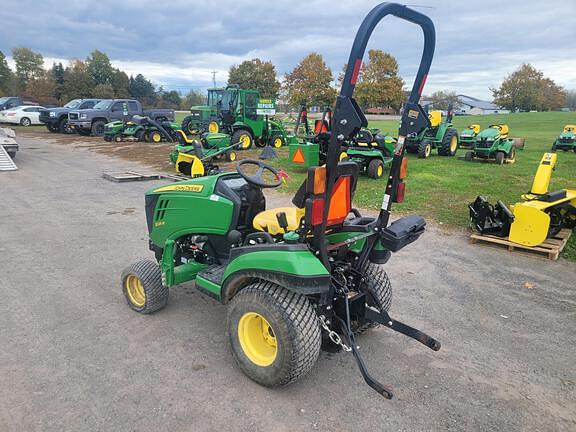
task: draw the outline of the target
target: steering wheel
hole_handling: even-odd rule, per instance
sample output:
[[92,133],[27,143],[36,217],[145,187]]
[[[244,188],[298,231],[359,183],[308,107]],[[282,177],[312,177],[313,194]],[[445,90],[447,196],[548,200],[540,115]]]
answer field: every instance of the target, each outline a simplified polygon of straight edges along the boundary
[[[282,178],[278,175],[278,171],[272,167],[266,164],[261,161],[255,160],[243,160],[238,162],[236,166],[237,171],[243,179],[247,181],[250,184],[263,188],[275,188],[280,186],[282,182]],[[269,171],[276,176],[274,181],[272,183],[268,183],[263,179],[263,175],[265,171]],[[256,173],[252,175],[247,174],[242,168],[250,165],[254,165],[258,166]]]

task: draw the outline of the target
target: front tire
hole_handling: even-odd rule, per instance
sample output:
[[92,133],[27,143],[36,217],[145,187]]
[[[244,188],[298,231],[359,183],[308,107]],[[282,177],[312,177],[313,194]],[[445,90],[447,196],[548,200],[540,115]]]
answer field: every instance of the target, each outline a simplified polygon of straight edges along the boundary
[[121,279],[122,281],[122,289],[129,306],[134,310],[143,314],[149,314],[159,310],[165,307],[168,301],[169,291],[162,283],[161,272],[158,264],[150,260],[143,260],[131,265],[123,271]]
[[497,165],[503,165],[505,158],[505,153],[501,151],[498,151],[495,156],[495,160]]
[[430,155],[432,150],[432,146],[430,142],[426,140],[424,140],[419,143],[417,152],[419,158],[428,158]]
[[279,134],[274,134],[276,135],[273,135],[269,142],[269,144],[273,147],[277,149],[283,147],[285,144],[283,137]]
[[368,177],[373,179],[377,179],[382,177],[383,175],[383,164],[381,160],[377,159],[372,159],[369,163],[367,170]]
[[259,384],[270,387],[290,384],[308,373],[317,361],[321,344],[321,332],[317,315],[306,297],[292,292],[270,282],[260,281],[249,285],[238,293],[230,302],[227,319],[227,326],[231,350],[238,365],[247,376]]
[[67,118],[63,118],[58,124],[57,130],[61,133],[66,134],[70,134],[74,132],[69,128],[68,124],[68,120]]

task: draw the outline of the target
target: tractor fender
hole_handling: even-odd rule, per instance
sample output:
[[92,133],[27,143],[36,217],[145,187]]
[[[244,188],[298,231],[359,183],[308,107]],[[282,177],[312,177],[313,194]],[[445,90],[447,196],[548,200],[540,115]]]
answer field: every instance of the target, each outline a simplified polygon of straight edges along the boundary
[[231,256],[231,260],[227,267],[223,277],[221,296],[222,303],[226,303],[245,286],[256,279],[269,281],[296,293],[304,295],[321,294],[328,292],[330,283],[330,275],[317,257],[304,244],[294,245],[264,245],[236,248]]

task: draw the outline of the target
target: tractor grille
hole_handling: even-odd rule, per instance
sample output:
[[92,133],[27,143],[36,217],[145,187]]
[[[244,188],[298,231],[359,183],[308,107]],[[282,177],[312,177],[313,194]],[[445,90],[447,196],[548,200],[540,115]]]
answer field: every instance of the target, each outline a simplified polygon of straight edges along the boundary
[[477,148],[491,148],[494,142],[495,141],[489,141],[485,139],[480,139],[482,140],[477,140],[476,145]]
[[78,120],[79,116],[79,114],[77,113],[69,113],[69,115],[68,115],[70,120]]

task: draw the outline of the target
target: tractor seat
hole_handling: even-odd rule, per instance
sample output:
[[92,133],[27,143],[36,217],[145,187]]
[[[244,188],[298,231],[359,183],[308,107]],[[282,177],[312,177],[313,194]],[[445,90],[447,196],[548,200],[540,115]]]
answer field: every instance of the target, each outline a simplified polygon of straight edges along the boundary
[[267,232],[272,235],[283,234],[284,230],[280,226],[276,216],[278,213],[285,212],[288,224],[287,231],[294,231],[299,227],[301,219],[304,217],[305,210],[303,208],[291,207],[280,207],[262,211],[256,215],[253,220],[253,226],[255,230]]

